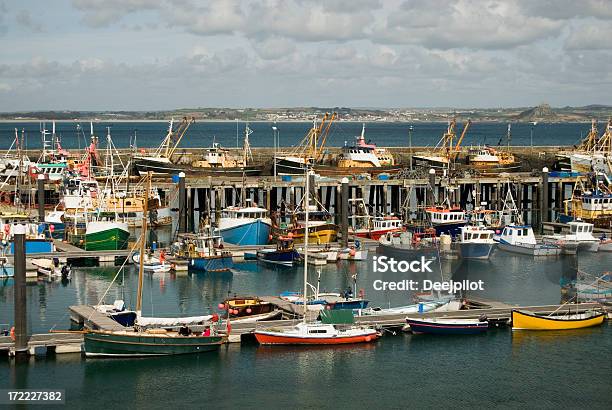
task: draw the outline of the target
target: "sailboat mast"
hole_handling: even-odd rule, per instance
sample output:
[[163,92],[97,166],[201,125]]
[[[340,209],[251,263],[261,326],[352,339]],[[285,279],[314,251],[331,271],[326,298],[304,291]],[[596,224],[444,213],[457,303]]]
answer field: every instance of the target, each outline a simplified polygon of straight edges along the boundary
[[309,219],[310,185],[309,181],[310,177],[310,172],[307,165],[306,168],[305,198],[304,202],[305,212],[304,244],[304,287],[303,291],[304,305],[303,322],[306,323],[307,313],[307,292],[308,270],[308,254],[309,232]]
[[145,200],[143,208],[143,214],[142,229],[140,245],[139,256],[139,264],[138,287],[137,299],[136,308],[137,316],[140,317],[142,312],[142,298],[143,288],[144,266],[144,255],[146,239],[147,229],[147,221],[149,193],[151,188],[151,172],[147,172],[147,189],[145,192]]

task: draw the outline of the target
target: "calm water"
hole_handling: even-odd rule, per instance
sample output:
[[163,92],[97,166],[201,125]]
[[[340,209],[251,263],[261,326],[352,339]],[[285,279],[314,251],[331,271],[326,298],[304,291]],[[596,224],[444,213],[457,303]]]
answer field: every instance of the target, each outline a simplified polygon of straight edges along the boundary
[[[276,407],[331,408],[365,407],[380,408],[433,407],[452,403],[464,407],[480,406],[530,407],[571,407],[611,408],[612,398],[609,387],[612,382],[612,326],[606,324],[599,328],[557,333],[517,333],[504,329],[473,337],[431,337],[420,335],[388,335],[373,345],[314,348],[260,347],[250,345],[225,347],[218,353],[197,356],[128,360],[82,360],[79,355],[58,355],[55,359],[32,358],[29,363],[14,365],[0,360],[0,387],[41,388],[66,388],[69,404],[100,408],[112,406],[162,406],[175,405],[228,408],[262,406]],[[536,259],[495,251],[490,262],[478,263],[444,262],[441,270],[445,278],[483,280],[486,290],[471,295],[519,304],[557,304],[561,298],[560,283],[575,278],[576,266],[583,271],[596,273],[612,268],[612,254],[598,253],[568,257]],[[145,278],[144,313],[163,316],[201,314],[212,310],[228,293],[269,294],[300,289],[302,281],[302,269],[269,269],[256,263],[238,264],[234,275],[150,275]],[[66,306],[77,303],[96,303],[115,276],[116,268],[77,269],[71,282],[36,283],[28,286],[28,314],[32,331],[41,332],[51,328],[68,328],[69,322]],[[375,292],[370,284],[382,274],[373,272],[368,262],[327,266],[321,271],[321,287],[329,290],[342,289],[352,285],[351,275],[358,274],[358,287],[364,288],[373,305],[396,305],[409,303],[410,295],[400,292]],[[0,323],[12,322],[13,285],[11,281],[0,282]],[[124,275],[125,287],[113,286],[107,300],[123,295],[128,303],[134,302],[136,274],[131,267]],[[316,282],[316,274],[312,268],[311,282]]]
[[[375,122],[366,124],[366,137],[381,146],[409,146],[409,126],[413,125],[412,140],[413,146],[435,146],[446,128],[447,123],[394,123]],[[590,124],[578,123],[539,124],[533,128],[530,124],[517,123],[512,125],[512,145],[530,145],[532,127],[534,145],[573,145],[589,132]],[[106,147],[106,127],[110,127],[114,143],[118,147],[130,147],[136,132],[136,146],[141,147],[149,147],[158,146],[166,134],[168,125],[163,122],[123,122],[111,123],[101,122],[94,125],[96,135],[100,137],[100,147]],[[225,122],[201,122],[193,124],[180,144],[181,147],[208,147],[215,141],[226,147],[236,147],[237,137],[241,147],[245,123]],[[497,145],[503,136],[502,145],[506,144],[507,125],[500,123],[474,123],[467,132],[463,145],[484,144]],[[41,147],[40,122],[12,123],[0,122],[0,149],[8,149],[14,138],[14,129],[25,130],[26,146],[32,149]],[[81,148],[89,144],[89,122],[57,122],[56,133],[61,137],[62,145],[68,149]],[[290,123],[278,123],[280,146],[292,146],[298,144],[313,124],[306,122],[292,122]],[[342,146],[347,141],[351,142],[355,136],[361,133],[362,123],[342,122],[333,124],[327,142],[327,146]],[[251,146],[262,147],[275,146],[271,122],[256,122],[249,125],[253,132],[250,138]],[[45,127],[50,131],[52,126],[48,122]],[[77,124],[81,125],[83,129],[77,130]],[[460,124],[459,132],[463,129]]]

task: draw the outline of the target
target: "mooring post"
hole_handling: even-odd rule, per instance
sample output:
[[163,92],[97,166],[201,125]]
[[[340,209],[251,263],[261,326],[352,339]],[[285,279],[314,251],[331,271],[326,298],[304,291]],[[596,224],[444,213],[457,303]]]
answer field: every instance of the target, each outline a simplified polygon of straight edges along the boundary
[[44,209],[45,203],[44,193],[45,183],[45,175],[41,174],[38,174],[37,179],[37,191],[38,207],[38,211],[39,223],[43,223],[45,220],[45,207]]
[[540,222],[541,232],[545,231],[544,230],[544,223],[549,221],[549,186],[548,180],[549,174],[549,170],[546,166],[542,170],[542,179],[541,196],[541,200],[540,209],[541,207],[540,216],[541,214]]
[[348,178],[344,177],[341,181],[341,225],[342,245],[344,248],[348,247],[348,222],[349,188],[349,182]]
[[14,348],[15,355],[29,355],[28,343],[27,308],[26,279],[26,267],[25,244],[26,226],[22,224],[14,224],[13,229],[14,253],[14,326],[15,341]]
[[431,168],[429,171],[429,182],[431,193],[429,205],[431,206],[435,204],[435,190],[436,184],[435,186],[436,178],[436,173],[435,169]]
[[186,208],[187,202],[185,182],[185,173],[180,171],[179,176],[178,189],[179,187],[179,233],[186,233],[186,227],[187,223],[186,219],[187,215]]

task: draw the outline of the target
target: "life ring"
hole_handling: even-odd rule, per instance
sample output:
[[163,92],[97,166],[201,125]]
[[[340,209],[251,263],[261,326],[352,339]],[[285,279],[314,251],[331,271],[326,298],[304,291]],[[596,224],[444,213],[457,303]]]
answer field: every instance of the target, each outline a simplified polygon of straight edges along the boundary
[[13,341],[15,341],[16,340],[15,335],[15,327],[13,326],[10,330],[10,336]]

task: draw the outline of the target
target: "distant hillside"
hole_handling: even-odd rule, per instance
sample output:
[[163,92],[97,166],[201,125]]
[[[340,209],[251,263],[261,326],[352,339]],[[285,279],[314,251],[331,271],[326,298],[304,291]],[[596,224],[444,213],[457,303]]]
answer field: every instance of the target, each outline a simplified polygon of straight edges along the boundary
[[553,122],[559,120],[559,115],[554,112],[550,105],[546,104],[542,104],[538,106],[524,111],[523,111],[516,116],[516,121],[542,121]]

